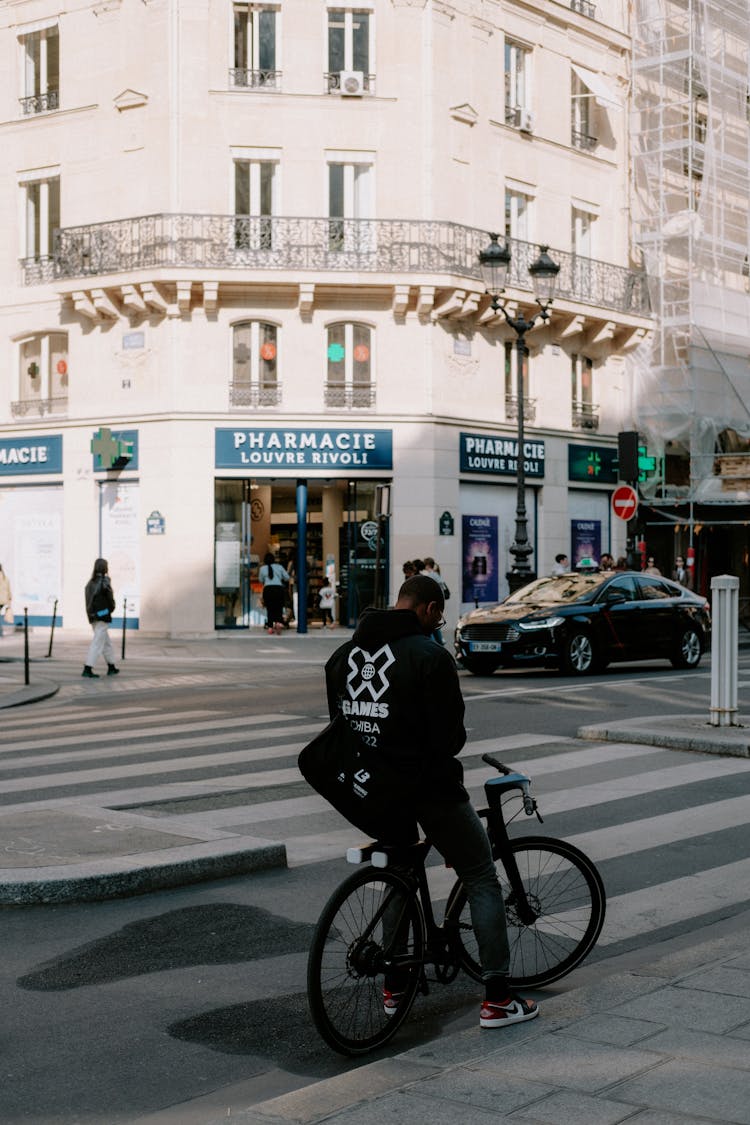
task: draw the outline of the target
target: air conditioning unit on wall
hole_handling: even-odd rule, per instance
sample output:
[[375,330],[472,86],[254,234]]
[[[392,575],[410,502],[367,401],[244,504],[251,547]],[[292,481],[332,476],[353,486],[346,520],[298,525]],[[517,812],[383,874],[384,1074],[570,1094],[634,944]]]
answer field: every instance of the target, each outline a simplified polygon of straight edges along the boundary
[[365,90],[364,73],[356,71],[341,71],[339,75],[339,89],[342,96],[362,96]]
[[529,110],[525,109],[521,109],[519,127],[522,132],[533,133],[535,123],[534,114]]

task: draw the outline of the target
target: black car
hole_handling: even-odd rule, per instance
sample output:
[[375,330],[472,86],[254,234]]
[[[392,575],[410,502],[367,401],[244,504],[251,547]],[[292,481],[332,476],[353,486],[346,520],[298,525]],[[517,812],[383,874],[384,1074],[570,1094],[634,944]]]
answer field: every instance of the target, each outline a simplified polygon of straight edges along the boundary
[[677,668],[696,668],[710,642],[710,610],[706,599],[665,578],[638,572],[609,572],[573,573],[540,578],[523,587],[500,604],[471,610],[459,619],[455,634],[455,653],[461,665],[476,675],[490,675],[498,668],[524,665],[551,666],[575,676],[602,670],[611,662],[665,657]]

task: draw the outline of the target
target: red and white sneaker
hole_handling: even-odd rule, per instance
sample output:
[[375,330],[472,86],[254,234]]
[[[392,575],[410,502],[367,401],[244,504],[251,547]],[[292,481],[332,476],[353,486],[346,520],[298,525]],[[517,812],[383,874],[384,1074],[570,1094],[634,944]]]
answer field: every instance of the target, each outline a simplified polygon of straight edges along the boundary
[[491,1028],[504,1026],[533,1019],[539,1015],[539,1009],[535,1002],[524,999],[514,994],[510,994],[507,1000],[500,1002],[484,1001],[480,1011],[480,1027],[485,1028]]
[[396,1012],[404,996],[404,992],[393,992],[384,988],[383,991],[383,1004],[385,1015],[390,1017]]

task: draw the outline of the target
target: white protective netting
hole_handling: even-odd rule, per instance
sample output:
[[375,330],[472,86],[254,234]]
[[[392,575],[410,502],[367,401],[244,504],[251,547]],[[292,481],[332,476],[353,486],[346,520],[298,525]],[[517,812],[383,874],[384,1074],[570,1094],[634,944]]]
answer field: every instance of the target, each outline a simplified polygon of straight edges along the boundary
[[[631,357],[633,424],[647,439],[650,453],[690,455],[690,478],[670,485],[657,478],[643,487],[655,497],[727,502],[750,498],[750,483],[741,480],[750,446],[750,304],[748,281],[750,175],[749,106],[750,0],[634,0],[631,133],[634,198],[634,238],[643,255],[655,318],[655,336]],[[730,456],[716,458],[717,448]]]

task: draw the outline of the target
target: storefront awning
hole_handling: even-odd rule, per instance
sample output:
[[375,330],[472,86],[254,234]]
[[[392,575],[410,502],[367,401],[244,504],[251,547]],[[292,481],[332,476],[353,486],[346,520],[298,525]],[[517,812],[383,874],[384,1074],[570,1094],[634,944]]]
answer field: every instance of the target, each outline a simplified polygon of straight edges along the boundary
[[622,109],[622,99],[611,81],[599,74],[572,63],[572,69],[594,97],[596,103],[607,108]]

